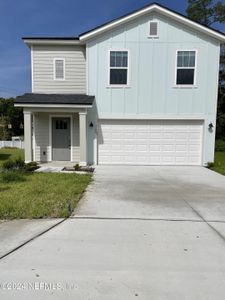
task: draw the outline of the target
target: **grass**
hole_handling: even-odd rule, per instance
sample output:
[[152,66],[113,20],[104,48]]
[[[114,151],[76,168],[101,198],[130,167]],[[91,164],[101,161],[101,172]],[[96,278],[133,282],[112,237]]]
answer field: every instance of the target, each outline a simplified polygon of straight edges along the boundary
[[[30,219],[35,218],[62,218],[70,216],[70,210],[74,210],[82,194],[91,180],[91,175],[66,174],[62,173],[28,173],[20,171],[10,171],[0,173],[0,219],[7,219],[26,218]],[[0,169],[4,161],[10,159],[14,160],[19,157],[24,158],[24,151],[19,149],[11,148],[0,149]]]
[[215,155],[215,160],[214,165],[210,168],[213,170],[223,175],[225,175],[225,152],[216,152]]
[[9,159],[16,159],[20,157],[23,159],[24,159],[24,150],[15,148],[4,148],[0,149],[0,167],[2,166],[3,162]]
[[24,173],[16,171],[9,172],[0,174],[0,219],[30,218],[49,218],[58,217],[63,218],[69,216],[68,205],[70,205],[72,210],[74,210],[82,194],[91,180],[91,176],[87,175],[51,173]]

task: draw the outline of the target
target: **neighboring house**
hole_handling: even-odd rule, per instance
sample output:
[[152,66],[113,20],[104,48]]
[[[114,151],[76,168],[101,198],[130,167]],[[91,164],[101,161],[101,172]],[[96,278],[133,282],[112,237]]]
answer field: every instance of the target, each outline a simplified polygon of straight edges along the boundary
[[15,106],[24,107],[25,151],[25,161],[73,161],[82,165],[91,164],[175,165],[204,165],[214,160],[214,153],[216,118],[220,45],[225,42],[225,34],[199,24],[177,13],[157,4],[153,4],[82,34],[77,38],[22,38],[31,50],[32,78],[32,93],[17,97]]

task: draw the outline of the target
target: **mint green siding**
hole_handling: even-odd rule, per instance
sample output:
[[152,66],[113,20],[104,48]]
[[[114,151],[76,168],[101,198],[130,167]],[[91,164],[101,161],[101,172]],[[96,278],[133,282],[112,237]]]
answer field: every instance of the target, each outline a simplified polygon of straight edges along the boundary
[[[193,30],[164,16],[151,14],[138,18],[134,21],[120,26],[116,29],[100,35],[94,39],[87,42],[86,50],[88,69],[87,80],[88,94],[95,95],[96,99],[98,117],[114,115],[138,115],[142,116],[145,115],[149,118],[158,116],[162,118],[167,118],[171,116],[182,118],[200,118],[204,121],[203,164],[214,160],[214,146],[215,132],[208,132],[208,126],[209,122],[216,123],[216,111],[218,76],[219,54],[219,42],[203,34]],[[113,87],[108,87],[108,53],[110,49],[128,49],[130,56],[130,83],[128,87],[120,88]],[[197,81],[195,87],[187,87],[183,88],[175,86],[175,75],[176,53],[178,49],[197,49]],[[159,38],[154,39],[148,38],[148,22],[153,19],[159,21]]]

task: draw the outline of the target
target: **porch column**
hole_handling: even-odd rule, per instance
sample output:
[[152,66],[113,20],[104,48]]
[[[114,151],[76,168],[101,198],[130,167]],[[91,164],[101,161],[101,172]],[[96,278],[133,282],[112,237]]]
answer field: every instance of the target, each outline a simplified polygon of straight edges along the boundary
[[32,161],[32,113],[29,111],[24,111],[24,139],[25,157],[25,162],[27,163]]
[[86,166],[87,164],[87,131],[86,118],[87,112],[79,112],[79,128],[80,146],[80,165],[82,166]]

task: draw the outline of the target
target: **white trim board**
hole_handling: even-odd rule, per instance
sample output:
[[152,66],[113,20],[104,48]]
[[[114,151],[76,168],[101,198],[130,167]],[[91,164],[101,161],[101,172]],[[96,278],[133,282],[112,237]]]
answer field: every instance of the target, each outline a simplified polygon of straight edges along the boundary
[[33,45],[82,45],[81,41],[79,40],[69,40],[62,39],[64,40],[54,39],[44,39],[44,40],[40,38],[41,39],[32,39],[26,38],[28,39],[23,39],[23,42],[30,47]]
[[31,79],[32,93],[34,92],[34,69],[33,54],[33,46],[31,46]]
[[163,115],[143,114],[128,114],[124,115],[120,114],[103,114],[99,115],[98,119],[109,119],[131,120],[205,120],[206,118],[206,116],[202,114],[194,115],[173,115],[175,114],[167,115]]
[[126,16],[111,22],[98,28],[94,29],[91,31],[80,35],[79,40],[84,41],[94,37],[95,36],[113,28],[119,25],[121,25],[138,17],[147,13],[153,12],[157,12],[174,19],[175,20],[181,22],[186,25],[202,32],[212,37],[217,39],[222,42],[225,42],[225,35],[214,30],[206,27],[191,20],[177,13],[156,4],[153,4],[146,7],[137,11]]
[[79,105],[73,104],[75,105],[69,104],[39,104],[35,104],[15,103],[14,106],[16,107],[33,108],[72,108],[76,109],[77,108],[90,108],[93,106],[91,105]]

